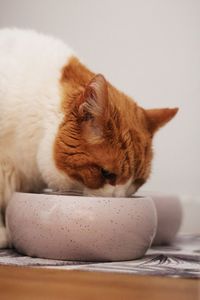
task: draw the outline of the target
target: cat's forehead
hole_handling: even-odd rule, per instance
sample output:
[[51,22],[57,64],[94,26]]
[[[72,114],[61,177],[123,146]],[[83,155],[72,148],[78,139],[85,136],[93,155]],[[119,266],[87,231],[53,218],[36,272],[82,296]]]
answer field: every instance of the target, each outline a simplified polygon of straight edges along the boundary
[[117,106],[121,112],[130,112],[130,108],[132,112],[136,106],[136,103],[128,96],[114,87],[110,84],[108,82],[108,92],[109,100],[113,105],[117,105]]
[[124,127],[125,131],[127,126],[131,129],[133,129],[139,126],[141,130],[145,128],[145,117],[143,111],[132,98],[128,96],[114,87],[112,85],[108,84],[108,98],[111,110],[111,114],[112,112],[112,108],[114,108],[114,113],[119,115],[117,121],[121,127]]

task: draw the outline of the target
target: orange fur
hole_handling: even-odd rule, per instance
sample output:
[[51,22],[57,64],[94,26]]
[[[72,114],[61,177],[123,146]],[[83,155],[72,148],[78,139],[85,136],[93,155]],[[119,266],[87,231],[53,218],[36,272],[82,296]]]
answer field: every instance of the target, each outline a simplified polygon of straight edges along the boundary
[[[145,182],[149,176],[152,157],[152,137],[156,130],[162,126],[172,118],[176,113],[178,109],[168,109],[146,110],[138,106],[137,103],[123,93],[119,91],[106,81],[102,75],[96,75],[79,62],[78,58],[72,57],[68,65],[63,68],[61,80],[62,102],[62,107],[65,117],[63,122],[60,127],[56,138],[54,150],[54,156],[57,167],[66,173],[70,177],[75,179],[91,189],[98,189],[108,182],[112,185],[122,184],[132,177],[133,181],[137,188]],[[115,175],[108,179],[102,177],[102,168]]]

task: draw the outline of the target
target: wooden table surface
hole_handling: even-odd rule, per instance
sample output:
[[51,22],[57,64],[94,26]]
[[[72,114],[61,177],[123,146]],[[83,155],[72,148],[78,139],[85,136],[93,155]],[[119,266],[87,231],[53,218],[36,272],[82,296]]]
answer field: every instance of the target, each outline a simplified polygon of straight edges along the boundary
[[98,299],[121,300],[141,300],[145,299],[152,300],[164,299],[171,300],[200,300],[200,280],[192,279],[185,279],[167,278],[144,276],[138,276],[119,274],[91,272],[44,269],[28,268],[4,266],[0,266],[0,300],[12,299],[17,300],[30,300],[34,299],[49,300],[56,299],[54,300],[67,299],[71,300],[75,299],[94,300]]

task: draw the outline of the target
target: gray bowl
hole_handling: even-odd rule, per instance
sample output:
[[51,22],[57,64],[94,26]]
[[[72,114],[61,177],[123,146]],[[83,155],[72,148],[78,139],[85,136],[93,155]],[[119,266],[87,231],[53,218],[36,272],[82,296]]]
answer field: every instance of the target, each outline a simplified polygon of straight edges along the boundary
[[71,196],[67,195],[47,194],[15,193],[12,198],[8,206],[6,219],[9,233],[13,246],[21,253],[31,256],[46,258],[67,260],[90,261],[109,261],[130,260],[142,257],[150,246],[155,235],[157,226],[157,217],[155,207],[152,199],[148,197],[118,198]]
[[156,234],[153,241],[153,245],[167,245],[173,243],[177,235],[181,225],[183,217],[182,205],[180,199],[177,195],[168,193],[154,192],[141,192],[142,196],[147,196],[151,197],[154,203],[156,210],[158,219],[157,228]]

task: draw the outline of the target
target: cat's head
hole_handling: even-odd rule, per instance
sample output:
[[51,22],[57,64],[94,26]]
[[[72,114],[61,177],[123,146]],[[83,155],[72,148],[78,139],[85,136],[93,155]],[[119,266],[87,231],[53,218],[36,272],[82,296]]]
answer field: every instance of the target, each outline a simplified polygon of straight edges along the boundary
[[[59,129],[56,139],[54,151],[56,166],[73,180],[81,184],[85,194],[105,196],[128,196],[135,192],[140,186],[146,182],[150,174],[152,157],[152,139],[156,131],[174,117],[178,109],[156,109],[146,110],[140,107],[132,100],[109,84],[102,75],[95,75],[88,81],[87,77],[84,85],[80,78],[68,81],[65,74],[64,100],[63,105],[65,113],[65,118]],[[81,84],[76,84],[78,79]]]

